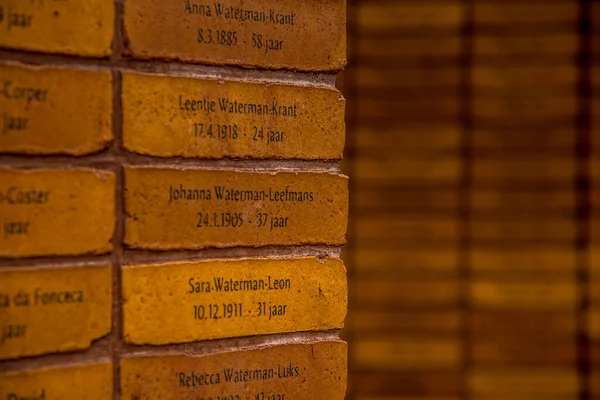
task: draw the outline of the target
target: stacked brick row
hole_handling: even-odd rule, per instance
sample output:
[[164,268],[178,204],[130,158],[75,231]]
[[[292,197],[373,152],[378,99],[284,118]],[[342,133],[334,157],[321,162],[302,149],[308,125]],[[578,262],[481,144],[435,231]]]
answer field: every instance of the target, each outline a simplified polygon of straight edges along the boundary
[[[582,165],[581,82],[581,2],[560,0],[520,1],[378,1],[355,1],[349,14],[351,63],[344,80],[349,93],[349,154],[344,167],[354,179],[351,193],[350,246],[345,254],[350,270],[350,305],[349,322],[351,394],[355,399],[417,398],[438,399],[529,399],[546,398],[575,399],[586,392],[584,337],[591,335],[593,364],[594,335],[583,323],[586,223]],[[593,304],[596,291],[591,287],[590,298]]]
[[346,164],[352,183],[349,247],[345,253],[350,275],[350,312],[348,320],[350,347],[350,392],[355,399],[461,399],[464,391],[463,376],[464,354],[462,345],[460,188],[462,176],[461,75],[462,28],[466,17],[466,9],[462,1],[360,1],[353,3],[349,13],[350,33],[350,67],[345,76],[345,83],[349,96],[349,134]]
[[577,137],[579,18],[579,2],[547,0],[534,2],[502,1],[473,1],[473,55],[471,67],[472,105],[472,127],[469,199],[470,272],[469,289],[469,352],[470,356],[469,391],[473,397],[538,398],[548,396],[575,399],[582,388],[577,368],[577,337],[580,297],[577,250],[578,224],[575,213],[577,198],[575,184],[576,168],[575,149]]
[[348,223],[348,181],[338,170],[345,139],[344,99],[335,86],[336,73],[345,66],[345,1],[316,1],[299,4],[288,0],[250,0],[153,2],[144,0],[33,1],[0,0],[0,119],[0,225],[0,398],[15,399],[194,399],[247,400],[320,398],[343,399],[346,391],[346,343],[338,338],[347,310],[346,270],[339,256]]

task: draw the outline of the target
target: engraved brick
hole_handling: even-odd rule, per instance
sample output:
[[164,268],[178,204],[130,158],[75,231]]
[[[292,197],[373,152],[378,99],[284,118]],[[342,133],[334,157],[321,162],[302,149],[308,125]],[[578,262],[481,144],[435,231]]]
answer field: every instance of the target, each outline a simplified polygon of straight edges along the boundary
[[471,304],[478,309],[545,310],[570,310],[574,312],[578,301],[577,283],[573,280],[565,281],[507,281],[475,279],[469,286],[469,293]]
[[267,259],[227,260],[124,267],[123,273],[124,325],[124,340],[133,343],[165,344],[198,340],[286,332],[339,329],[343,327],[347,306],[347,293],[345,269],[341,260],[328,258],[323,260],[312,258],[296,259]]
[[56,267],[49,268],[23,267],[0,270],[0,319],[2,323],[0,359],[76,350],[89,347],[92,341],[109,333],[111,324],[111,266],[82,266]]
[[344,112],[345,102],[339,91],[332,89],[276,84],[254,83],[131,73],[123,75],[123,137],[124,147],[131,151],[156,156],[173,156],[218,158],[231,157],[319,159],[341,159],[345,135]]
[[1,124],[0,143],[0,152],[11,153],[42,154],[58,154],[82,155],[96,152],[104,148],[112,138],[111,129],[112,102],[111,75],[109,71],[97,71],[67,68],[31,66],[12,64],[0,64],[0,76],[2,76],[3,89],[0,93]]
[[114,6],[112,2],[103,0],[59,1],[37,1],[3,0],[0,4],[0,11],[3,11],[4,18],[0,18],[0,28],[3,32],[0,36],[0,47],[8,48],[86,56],[106,56],[110,54],[113,36],[114,16]]
[[434,338],[412,337],[393,335],[393,336],[364,339],[356,339],[353,345],[354,354],[353,359],[357,368],[378,370],[385,369],[422,369],[426,368],[438,370],[443,369],[459,369],[461,364],[461,347],[459,337],[449,338]]
[[339,70],[345,65],[346,35],[345,0],[313,0],[306,2],[287,0],[266,1],[262,0],[230,0],[212,3],[201,3],[193,0],[184,2],[167,2],[152,0],[128,0],[125,4],[124,21],[128,50],[131,55],[138,58],[164,58],[213,64],[231,64],[278,69],[282,68],[315,71]]
[[217,170],[129,167],[125,171],[126,192],[125,207],[127,216],[125,239],[127,245],[137,248],[160,249],[220,247],[307,244],[344,244],[348,210],[348,198],[347,177],[336,173],[316,172],[289,172],[267,173]]
[[239,350],[200,356],[177,355],[126,357],[121,360],[121,397],[127,399],[186,398],[190,396],[202,396],[215,398],[224,395],[242,398],[278,398],[282,399],[319,398],[342,400],[346,392],[347,350],[346,343],[339,341],[328,341],[303,344],[288,344],[252,350]]
[[112,247],[110,242],[114,227],[114,207],[115,175],[110,171],[91,169],[34,169],[30,170],[5,168],[0,170],[0,216],[3,239],[0,243],[0,257],[20,257],[50,255],[71,255],[91,253],[104,253],[110,251]]
[[112,363],[97,363],[48,368],[43,369],[4,373],[0,374],[0,398],[5,399],[52,400],[69,399],[105,400],[113,397],[113,373]]

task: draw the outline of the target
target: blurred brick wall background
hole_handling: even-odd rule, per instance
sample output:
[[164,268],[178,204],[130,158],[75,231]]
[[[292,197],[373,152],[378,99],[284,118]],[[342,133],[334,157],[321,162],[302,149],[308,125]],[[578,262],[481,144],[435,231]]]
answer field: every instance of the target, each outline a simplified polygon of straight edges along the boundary
[[346,335],[350,343],[349,398],[365,400],[552,399],[600,399],[600,0],[349,0],[349,68],[341,79],[348,102],[348,136],[344,170],[351,178],[349,244],[344,252],[350,279],[350,307]]

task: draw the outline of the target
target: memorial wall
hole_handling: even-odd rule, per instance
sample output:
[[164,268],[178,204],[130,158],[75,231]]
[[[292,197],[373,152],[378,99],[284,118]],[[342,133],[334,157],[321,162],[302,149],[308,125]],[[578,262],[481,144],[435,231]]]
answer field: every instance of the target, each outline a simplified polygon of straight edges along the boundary
[[182,399],[225,400],[344,399],[347,379],[347,344],[339,338],[347,307],[346,271],[339,250],[344,245],[348,214],[348,179],[339,169],[345,142],[345,99],[335,86],[336,74],[346,65],[346,5],[344,0],[225,0],[221,1],[91,0],[0,0],[0,306],[0,399]]
[[600,3],[594,0],[422,0],[355,0],[348,3],[349,67],[343,75],[344,92],[348,100],[348,137],[343,170],[351,177],[349,245],[343,252],[348,269],[350,297],[346,336],[349,343],[349,398],[360,400],[477,400],[600,399],[600,318],[598,226],[600,94]]

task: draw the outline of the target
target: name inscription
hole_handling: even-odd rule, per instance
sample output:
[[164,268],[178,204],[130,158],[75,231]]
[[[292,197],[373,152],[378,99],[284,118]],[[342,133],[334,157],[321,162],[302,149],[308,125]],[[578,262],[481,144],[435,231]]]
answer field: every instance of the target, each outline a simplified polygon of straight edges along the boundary
[[53,67],[36,67],[13,63],[0,64],[0,152],[39,154],[65,154],[80,155],[95,152],[105,147],[111,139],[111,77],[108,71],[94,71]]
[[326,88],[215,80],[172,76],[126,73],[123,80],[124,144],[128,150],[149,155],[217,158],[230,157],[323,159],[340,159],[344,143],[344,113],[345,101],[337,90]]
[[110,46],[113,30],[114,6],[108,2],[100,0],[83,0],[79,1],[65,0],[3,0],[0,7],[0,46],[20,49],[92,56],[104,56],[110,54]]
[[318,398],[344,398],[346,386],[346,343],[339,341],[321,341],[312,343],[302,343],[268,347],[260,349],[228,352],[199,356],[173,355],[138,357],[125,357],[121,362],[121,386],[123,398],[133,398],[146,399],[169,396],[209,400],[252,400]]
[[316,243],[343,244],[347,221],[347,178],[336,173],[316,172],[288,172],[268,173],[214,170],[129,167],[126,171],[126,212],[131,217],[126,220],[126,243],[132,247],[155,249],[221,247],[241,245],[255,246]]
[[[46,268],[42,269],[30,268],[7,269],[0,271],[0,359],[86,348],[93,340],[110,332],[110,300],[111,272],[109,266],[78,266],[74,267]],[[49,323],[55,329],[49,329]]]
[[79,254],[108,251],[113,230],[112,221],[114,214],[114,174],[106,171],[84,169],[62,170],[41,169],[36,170],[0,169],[0,224],[1,228],[0,256],[11,257],[66,254]]
[[131,0],[125,4],[125,26],[129,40],[127,44],[131,53],[140,58],[162,57],[219,64],[232,64],[273,68],[291,68],[310,71],[321,70],[329,71],[341,69],[345,63],[345,2],[340,0],[305,3],[300,4],[289,0],[266,1],[262,0],[225,0],[218,1],[180,0],[164,3],[141,0]]
[[[284,332],[334,329],[342,327],[346,312],[347,290],[343,263],[337,259],[300,258],[296,259],[268,259],[226,260],[123,267],[124,329],[126,341],[137,344],[158,344],[177,343],[199,340]],[[155,293],[170,293],[168,297],[159,296]]]

